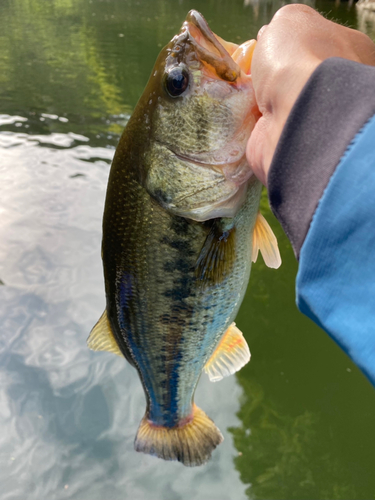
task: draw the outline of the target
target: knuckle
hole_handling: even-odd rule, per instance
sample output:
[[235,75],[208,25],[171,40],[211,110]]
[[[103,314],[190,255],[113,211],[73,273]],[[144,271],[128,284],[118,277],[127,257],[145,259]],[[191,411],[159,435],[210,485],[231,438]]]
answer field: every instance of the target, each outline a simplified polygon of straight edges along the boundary
[[273,20],[277,20],[290,19],[295,17],[299,17],[301,15],[311,15],[317,13],[312,8],[306,5],[298,4],[289,4],[282,7],[278,10],[274,16]]

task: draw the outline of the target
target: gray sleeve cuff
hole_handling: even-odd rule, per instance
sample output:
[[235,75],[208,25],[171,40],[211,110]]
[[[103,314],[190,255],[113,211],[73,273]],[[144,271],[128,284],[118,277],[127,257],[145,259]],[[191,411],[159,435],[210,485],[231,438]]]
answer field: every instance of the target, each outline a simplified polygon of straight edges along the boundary
[[347,147],[361,128],[375,113],[375,68],[339,58],[330,58],[319,65],[306,84],[295,104],[284,127],[273,158],[268,179],[269,198],[271,207],[291,242],[297,259],[307,233],[315,210],[331,176],[339,163]]

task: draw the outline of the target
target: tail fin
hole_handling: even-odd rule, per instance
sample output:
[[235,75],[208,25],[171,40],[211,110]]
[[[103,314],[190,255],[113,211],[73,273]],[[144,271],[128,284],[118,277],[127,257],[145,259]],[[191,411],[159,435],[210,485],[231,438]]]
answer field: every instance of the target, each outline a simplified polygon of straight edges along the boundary
[[165,460],[178,460],[186,466],[196,466],[201,465],[207,462],[211,456],[211,452],[223,441],[223,437],[221,433],[214,423],[201,409],[194,405],[192,417],[189,421],[172,428],[163,427],[154,425],[146,416],[143,418],[139,427],[135,441],[135,450],[141,452],[156,456]]

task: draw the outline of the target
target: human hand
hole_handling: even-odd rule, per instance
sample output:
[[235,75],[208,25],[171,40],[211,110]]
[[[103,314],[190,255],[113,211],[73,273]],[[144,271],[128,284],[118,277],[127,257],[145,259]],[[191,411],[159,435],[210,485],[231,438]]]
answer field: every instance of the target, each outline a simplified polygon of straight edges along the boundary
[[305,84],[318,65],[327,58],[339,57],[365,64],[375,66],[375,46],[369,37],[358,31],[337,24],[327,20],[311,8],[304,5],[295,4],[285,6],[276,13],[270,24],[260,30],[252,61],[251,69],[256,99],[262,116],[258,121],[249,139],[246,152],[248,161],[256,176],[266,185],[271,162],[284,125],[295,102]]

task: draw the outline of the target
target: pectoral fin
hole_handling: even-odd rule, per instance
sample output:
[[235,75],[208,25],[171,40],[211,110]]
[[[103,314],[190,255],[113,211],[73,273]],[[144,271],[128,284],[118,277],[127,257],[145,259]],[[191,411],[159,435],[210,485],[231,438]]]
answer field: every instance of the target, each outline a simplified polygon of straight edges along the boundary
[[246,341],[243,336],[242,332],[232,323],[221,339],[216,349],[209,360],[204,367],[204,371],[208,374],[210,381],[215,382],[220,380],[224,377],[233,374],[250,361],[250,351]]
[[96,351],[105,351],[113,353],[118,355],[123,356],[122,352],[120,350],[112,332],[110,324],[108,319],[106,309],[101,317],[93,328],[87,340],[87,344],[90,349]]
[[235,258],[235,228],[232,228],[225,232],[214,222],[206,239],[196,263],[195,268],[195,277],[204,285],[214,285],[219,283],[231,272]]
[[271,228],[261,213],[258,213],[257,218],[253,232],[252,262],[256,262],[258,255],[260,249],[265,263],[268,267],[277,269],[281,264],[281,258],[276,238]]

